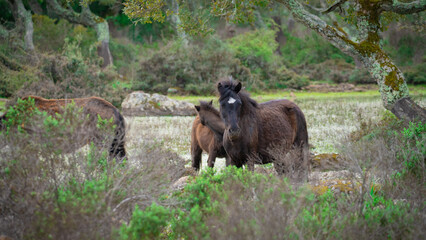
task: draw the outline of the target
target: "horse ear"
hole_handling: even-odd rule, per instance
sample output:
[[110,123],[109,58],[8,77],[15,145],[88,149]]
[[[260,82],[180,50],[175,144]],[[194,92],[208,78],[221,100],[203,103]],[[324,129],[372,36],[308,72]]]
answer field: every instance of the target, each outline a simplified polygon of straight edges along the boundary
[[200,106],[196,105],[195,104],[195,108],[197,111],[198,113],[200,110]]
[[210,107],[212,105],[213,101],[212,99],[209,103]]
[[241,90],[242,86],[241,82],[237,82],[239,83],[235,86],[234,91],[237,93]]

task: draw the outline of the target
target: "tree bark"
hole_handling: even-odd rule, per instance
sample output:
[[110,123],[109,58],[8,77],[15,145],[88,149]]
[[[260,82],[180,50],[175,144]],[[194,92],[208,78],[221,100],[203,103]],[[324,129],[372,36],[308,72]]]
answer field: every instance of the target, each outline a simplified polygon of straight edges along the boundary
[[426,121],[425,110],[410,99],[407,85],[403,74],[387,55],[381,49],[379,45],[378,27],[370,24],[370,28],[365,40],[358,43],[353,41],[348,37],[347,33],[337,27],[331,26],[317,16],[310,13],[303,8],[302,4],[295,0],[277,0],[286,6],[297,20],[306,26],[320,34],[335,46],[344,52],[360,60],[376,81],[379,86],[383,104],[385,108],[391,111],[399,118],[407,122],[408,121],[418,120],[424,122]]
[[184,45],[187,46],[188,44],[188,39],[186,33],[178,26],[181,24],[181,20],[179,16],[179,14],[180,8],[179,3],[177,0],[173,0],[172,3],[173,15],[171,15],[171,20],[176,29],[178,35],[180,39],[182,39]]
[[24,41],[26,51],[33,52],[34,50],[33,37],[33,33],[34,31],[31,12],[26,10],[23,4],[22,0],[13,0],[11,1],[13,8],[13,13],[17,30],[24,36]]
[[282,26],[281,17],[279,16],[273,16],[272,19],[273,20],[275,24],[273,28],[274,30],[275,28],[276,32],[275,40],[278,44],[277,48],[275,51],[276,54],[281,55],[282,55],[280,48],[285,45],[287,41],[287,39],[282,30]]
[[92,27],[96,31],[97,35],[97,39],[99,43],[98,48],[98,55],[104,59],[102,66],[103,68],[109,65],[113,64],[113,59],[110,51],[109,44],[109,29],[108,22],[104,19],[95,15],[90,11],[89,6],[83,6],[82,12],[78,13],[64,8],[55,0],[47,0],[47,9],[50,16],[62,18],[67,20],[72,23],[79,24],[83,25],[87,27]]

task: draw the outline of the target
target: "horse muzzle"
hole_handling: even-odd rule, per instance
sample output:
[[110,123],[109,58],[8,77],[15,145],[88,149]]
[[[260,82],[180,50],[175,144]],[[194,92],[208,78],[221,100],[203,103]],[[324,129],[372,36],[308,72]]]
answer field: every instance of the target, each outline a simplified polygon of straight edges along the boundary
[[240,128],[235,128],[237,129],[229,129],[227,132],[228,139],[232,141],[235,140],[240,137],[241,132]]

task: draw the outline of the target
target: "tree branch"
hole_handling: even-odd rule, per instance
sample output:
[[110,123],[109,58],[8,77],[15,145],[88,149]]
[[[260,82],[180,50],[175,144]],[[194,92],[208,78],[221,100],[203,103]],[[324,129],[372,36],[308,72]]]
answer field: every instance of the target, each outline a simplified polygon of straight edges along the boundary
[[317,8],[305,3],[303,3],[303,7],[304,6],[308,9],[316,14],[327,14],[335,10],[337,9],[335,8],[339,8],[341,13],[343,11],[341,7],[347,0],[339,0],[331,6],[327,8]]
[[423,11],[426,10],[426,2],[422,0],[419,0],[408,3],[399,2],[398,0],[393,0],[393,2],[387,2],[382,3],[381,8],[382,11],[394,12],[395,13],[405,15],[405,14],[409,14],[418,13]]
[[110,52],[109,45],[109,27],[107,21],[97,16],[91,12],[89,6],[82,6],[82,12],[80,13],[75,12],[74,10],[65,8],[60,5],[57,0],[47,0],[47,8],[49,16],[62,18],[67,20],[72,23],[84,25],[84,26],[93,28],[96,31],[97,35],[98,42],[100,42],[100,46],[98,46],[98,55],[101,56],[104,60],[102,67],[112,64],[113,60]]
[[303,3],[303,6],[307,8],[307,9],[315,14],[319,15],[320,14],[324,11],[325,11],[325,9],[319,8],[317,8],[306,3]]
[[327,14],[333,11],[337,8],[339,7],[341,10],[340,6],[341,8],[341,4],[342,5],[348,0],[340,0],[338,1],[334,4],[324,11],[322,11],[323,14]]
[[87,6],[86,8],[83,7],[82,13],[78,13],[72,10],[67,9],[62,7],[56,0],[47,0],[47,7],[48,13],[50,16],[55,15],[57,15],[57,17],[63,18],[67,20],[72,23],[79,24],[86,26],[95,27],[96,23],[92,17],[90,13],[91,13]]

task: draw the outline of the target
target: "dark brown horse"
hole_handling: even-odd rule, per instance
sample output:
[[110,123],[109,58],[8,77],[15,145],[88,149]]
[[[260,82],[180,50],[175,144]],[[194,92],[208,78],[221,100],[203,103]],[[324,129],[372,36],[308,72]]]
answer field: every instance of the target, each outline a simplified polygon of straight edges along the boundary
[[[123,117],[117,108],[107,101],[101,98],[95,97],[68,99],[47,99],[36,96],[29,96],[22,98],[23,100],[34,99],[34,104],[40,111],[44,111],[55,118],[56,113],[63,114],[66,105],[73,103],[75,103],[75,106],[83,109],[83,115],[89,115],[88,124],[89,125],[81,126],[88,136],[84,139],[80,139],[81,144],[78,146],[83,146],[89,141],[94,141],[96,143],[103,140],[100,132],[96,130],[96,125],[99,117],[103,119],[113,119],[113,123],[115,126],[113,138],[109,148],[110,157],[116,157],[120,160],[126,157],[125,145],[125,122]],[[1,119],[5,119],[6,113]]]
[[308,136],[306,121],[304,115],[298,106],[289,100],[276,100],[258,104],[255,100],[251,99],[247,93],[241,90],[241,83],[230,80],[219,81],[217,85],[220,96],[220,110],[221,116],[225,124],[225,130],[223,140],[224,147],[231,160],[231,164],[240,167],[247,163],[249,169],[253,169],[254,163],[259,164],[264,164],[273,162],[275,168],[279,174],[286,172],[288,167],[274,154],[278,151],[282,155],[286,155],[290,150],[295,149],[301,152],[300,159],[297,164],[303,169],[308,170],[308,159],[309,155]]
[[226,158],[226,166],[228,166],[230,162],[229,158],[224,150],[222,142],[225,126],[220,116],[219,111],[212,106],[212,101],[208,102],[200,101],[200,105],[195,107],[198,114],[193,123],[191,137],[191,149],[192,165],[195,169],[199,170],[202,157],[202,151],[209,153],[208,162],[208,167],[214,167],[216,157],[222,158]]

